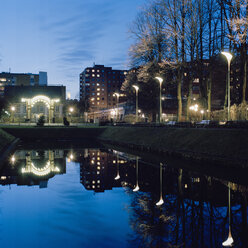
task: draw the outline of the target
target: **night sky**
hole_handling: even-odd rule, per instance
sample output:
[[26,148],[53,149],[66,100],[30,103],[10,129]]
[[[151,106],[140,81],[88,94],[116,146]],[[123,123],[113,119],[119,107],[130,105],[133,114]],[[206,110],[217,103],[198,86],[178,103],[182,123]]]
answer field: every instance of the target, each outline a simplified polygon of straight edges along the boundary
[[22,73],[37,73],[40,71],[48,71],[48,81],[49,85],[63,84],[71,94],[72,98],[78,97],[79,83],[79,75],[85,67],[94,65],[93,63],[111,66],[115,69],[128,69],[128,48],[132,42],[128,29],[135,16],[146,0],[40,0],[10,0],[6,1],[1,1],[0,18],[0,28],[1,32],[0,47],[0,71],[8,71]]

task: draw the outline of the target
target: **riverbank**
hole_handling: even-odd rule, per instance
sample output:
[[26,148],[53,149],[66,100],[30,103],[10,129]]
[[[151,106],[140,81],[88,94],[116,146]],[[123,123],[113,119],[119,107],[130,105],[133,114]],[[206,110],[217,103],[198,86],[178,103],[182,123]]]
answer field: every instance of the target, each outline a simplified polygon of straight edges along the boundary
[[168,155],[176,157],[180,157],[199,160],[220,162],[237,165],[238,164],[244,167],[248,167],[248,130],[244,129],[213,129],[201,128],[197,129],[189,128],[172,128],[150,127],[108,127],[87,126],[83,127],[7,127],[3,130],[14,136],[24,140],[34,141],[39,140],[45,140],[51,142],[54,140],[66,140],[70,141],[77,140],[85,141],[90,140],[95,140],[135,150],[163,155]]
[[199,160],[219,162],[231,164],[238,164],[244,167],[248,167],[248,130],[234,129],[206,129],[202,128],[198,129],[182,128],[149,128],[135,127],[131,128],[123,127],[108,127],[99,137],[102,141],[133,149],[142,151],[168,155]]
[[15,140],[15,137],[1,129],[0,130],[0,152],[8,145]]
[[14,137],[15,136],[11,135],[3,130],[1,128],[0,131],[0,168],[7,157],[15,148],[17,143],[18,143],[19,139]]

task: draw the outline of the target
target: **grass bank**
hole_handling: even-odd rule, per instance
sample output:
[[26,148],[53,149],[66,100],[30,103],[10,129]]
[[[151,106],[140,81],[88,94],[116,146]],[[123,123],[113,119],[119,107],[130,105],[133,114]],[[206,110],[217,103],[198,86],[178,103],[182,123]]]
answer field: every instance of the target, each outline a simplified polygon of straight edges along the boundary
[[15,137],[1,129],[0,130],[0,154],[2,150],[12,142],[15,140]]
[[70,126],[72,127],[54,126],[47,126],[43,127],[31,126],[20,126],[12,127],[14,126],[9,126],[7,127],[3,127],[2,129],[12,135],[21,139],[22,140],[34,141],[42,139],[43,140],[50,140],[50,142],[52,142],[58,140],[73,140],[92,139],[96,139],[104,130],[103,128],[95,126],[89,127],[88,126],[82,127]]
[[179,156],[214,161],[227,161],[231,163],[236,162],[240,163],[245,166],[248,166],[248,130],[234,129],[198,129],[176,128],[149,128],[135,127],[131,128],[125,127],[108,127],[100,134],[99,138],[103,141],[135,149],[146,151]]
[[83,142],[98,140],[130,149],[157,154],[174,156],[208,161],[227,162],[231,164],[240,164],[245,167],[248,167],[248,130],[242,129],[206,129],[202,128],[196,129],[192,128],[170,128],[148,127],[98,127],[94,126],[76,127],[60,127],[4,127],[4,131],[22,140],[27,140],[31,141],[42,140],[46,142],[76,140]]

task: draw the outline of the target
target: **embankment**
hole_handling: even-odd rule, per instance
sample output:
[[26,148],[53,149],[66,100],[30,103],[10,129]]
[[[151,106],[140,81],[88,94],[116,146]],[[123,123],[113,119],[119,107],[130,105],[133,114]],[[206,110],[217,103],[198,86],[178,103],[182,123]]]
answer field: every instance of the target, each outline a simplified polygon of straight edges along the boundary
[[9,154],[15,147],[18,141],[18,139],[6,132],[1,129],[0,130],[0,167]]
[[116,145],[146,152],[150,152],[164,155],[163,154],[208,161],[221,161],[225,163],[237,163],[248,168],[248,130],[242,129],[206,129],[202,128],[198,129],[190,128],[170,128],[148,127],[86,127],[26,127],[4,128],[4,130],[14,136],[24,140],[34,141],[38,139],[44,139],[52,141],[55,140],[98,140]]
[[12,142],[15,140],[15,137],[1,129],[0,130],[0,152],[4,149]]
[[100,134],[99,139],[110,143],[135,149],[149,152],[172,155],[179,157],[191,158],[199,160],[223,162],[226,163],[238,163],[245,167],[248,167],[248,130],[236,129],[208,129],[200,128],[202,129],[180,128],[159,128],[135,127],[131,128],[125,127],[108,127]]

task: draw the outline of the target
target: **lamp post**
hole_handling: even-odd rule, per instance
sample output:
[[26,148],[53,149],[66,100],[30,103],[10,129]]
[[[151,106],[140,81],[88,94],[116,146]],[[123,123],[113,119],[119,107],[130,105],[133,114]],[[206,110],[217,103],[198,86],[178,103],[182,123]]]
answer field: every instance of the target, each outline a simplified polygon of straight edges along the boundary
[[200,112],[202,115],[202,119],[203,121],[204,114],[204,110],[201,110]]
[[161,124],[162,118],[162,105],[161,92],[161,88],[163,80],[161,77],[155,77],[155,80],[156,78],[159,82],[160,86],[159,101],[159,121]]
[[138,179],[138,158],[136,155],[136,185],[134,189],[133,188],[133,192],[135,192],[139,190]]
[[14,124],[14,113],[16,109],[15,106],[11,106],[12,117],[12,121]]
[[69,108],[70,116],[70,122],[72,122],[72,114],[74,110],[74,108],[72,107]]
[[113,96],[116,96],[117,100],[117,105],[116,103],[117,108],[116,115],[116,120],[120,119],[119,118],[119,110],[118,112],[119,98],[120,94],[118,93],[114,93]]
[[226,52],[221,52],[226,58],[228,62],[228,86],[227,84],[228,88],[228,121],[230,121],[230,67],[232,56],[230,53]]
[[117,152],[117,158],[116,156],[117,162],[117,174],[115,178],[113,179],[118,180],[120,179],[119,168],[119,156]]
[[160,163],[160,199],[156,204],[156,206],[161,206],[164,202],[162,196],[162,165],[164,164]]
[[135,85],[133,85],[133,88],[135,88],[136,94],[136,122],[138,122],[138,93],[139,87]]
[[229,222],[229,232],[227,240],[222,243],[222,246],[229,247],[231,247],[233,245],[234,241],[232,237],[231,230],[231,201],[230,197],[231,199],[230,185],[228,185],[228,214],[229,220],[228,218]]

